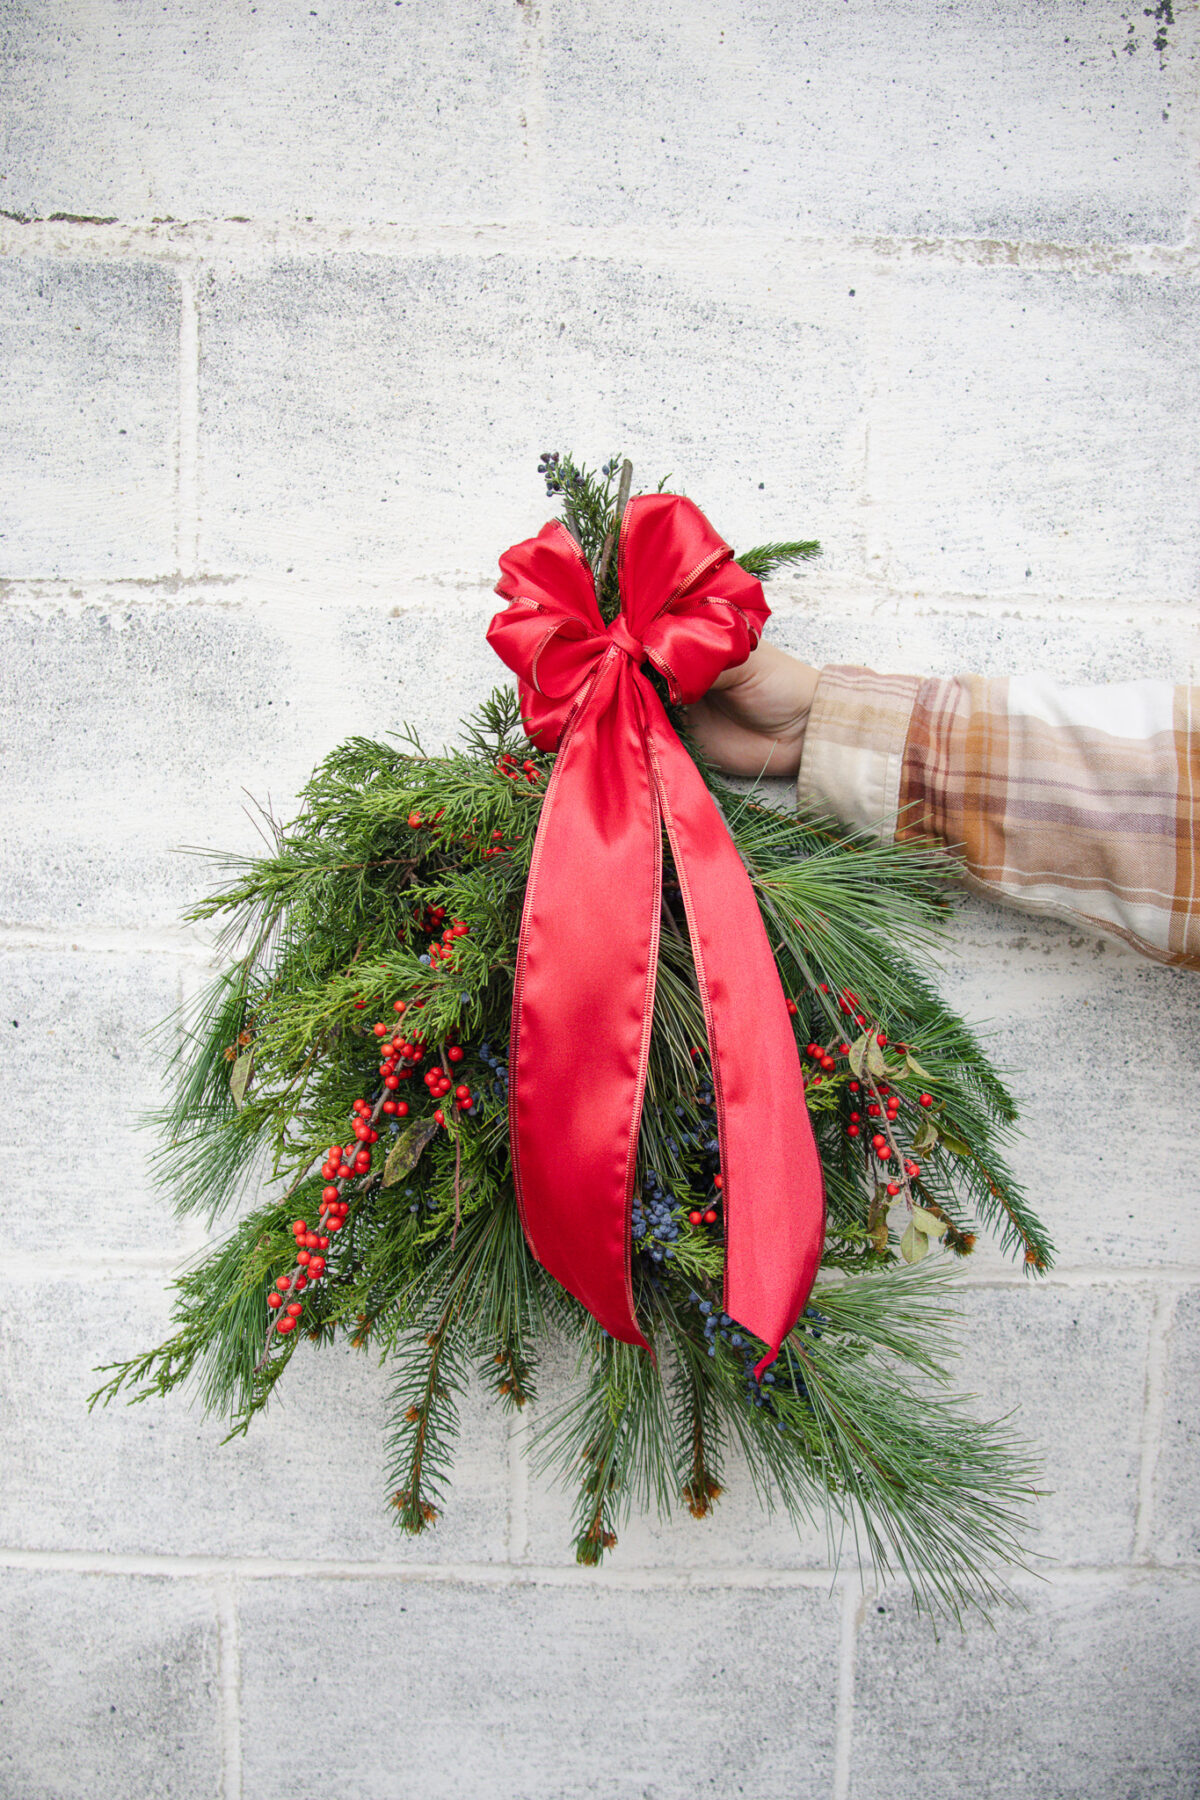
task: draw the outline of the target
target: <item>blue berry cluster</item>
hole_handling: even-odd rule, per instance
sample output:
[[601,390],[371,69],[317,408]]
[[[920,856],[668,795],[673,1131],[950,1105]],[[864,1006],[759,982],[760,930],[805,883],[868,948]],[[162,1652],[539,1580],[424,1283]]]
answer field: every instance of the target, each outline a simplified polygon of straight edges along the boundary
[[566,491],[568,488],[581,489],[584,484],[583,478],[568,465],[563,465],[558,452],[543,452],[538,464],[538,473],[545,478],[547,497]]
[[641,1192],[634,1196],[632,1212],[632,1235],[634,1241],[656,1265],[673,1257],[672,1245],[681,1233],[674,1215],[672,1198],[667,1194],[655,1171],[646,1171]]
[[495,1054],[487,1041],[481,1041],[476,1051],[481,1062],[491,1070],[491,1078],[486,1084],[485,1091],[503,1107],[507,1108],[509,1087],[509,1072],[508,1063]]
[[[786,1344],[782,1347],[777,1364],[764,1372],[761,1384],[755,1379],[754,1370],[760,1355],[760,1347],[714,1302],[704,1299],[694,1291],[688,1297],[702,1315],[708,1357],[716,1358],[719,1343],[741,1353],[745,1385],[744,1394],[748,1406],[775,1413],[774,1399],[782,1378],[782,1387],[806,1402],[808,1397],[800,1363]],[[808,1308],[802,1318],[815,1322],[808,1328],[817,1339],[821,1336],[819,1325],[827,1322],[816,1309]],[[777,1429],[785,1430],[785,1420],[776,1419]]]

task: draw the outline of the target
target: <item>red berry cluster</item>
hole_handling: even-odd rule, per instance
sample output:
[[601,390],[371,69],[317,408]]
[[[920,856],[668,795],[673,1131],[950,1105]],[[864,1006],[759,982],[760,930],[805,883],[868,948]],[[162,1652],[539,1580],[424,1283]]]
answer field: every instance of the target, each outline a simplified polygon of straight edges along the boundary
[[527,782],[534,784],[540,779],[540,772],[537,767],[531,760],[527,760],[518,767],[514,755],[504,754],[496,765],[498,772],[516,782],[524,775]]
[[[468,1083],[463,1082],[456,1085],[445,1069],[435,1067],[426,1072],[424,1079],[432,1100],[441,1101],[454,1089],[456,1109],[466,1112],[475,1102]],[[446,1053],[446,1062],[455,1063],[462,1061],[464,1053],[460,1046],[451,1046]],[[435,1109],[433,1116],[437,1124],[444,1126],[446,1121],[444,1110],[440,1106]]]
[[689,1223],[695,1226],[701,1224],[714,1225],[718,1219],[718,1207],[723,1186],[723,1175],[718,1172],[713,1178],[713,1185],[716,1193],[711,1204],[703,1209],[694,1209],[688,1213]]
[[[267,1295],[267,1304],[274,1314],[274,1330],[283,1336],[295,1330],[303,1311],[303,1302],[298,1298],[309,1285],[319,1281],[325,1273],[326,1265],[325,1251],[329,1248],[331,1236],[341,1230],[349,1210],[349,1203],[342,1199],[338,1187],[330,1185],[323,1188],[318,1229],[312,1230],[303,1218],[294,1221],[292,1229],[296,1245],[295,1263],[291,1272],[276,1278],[273,1288]],[[332,1166],[333,1150],[324,1172]],[[342,1147],[334,1146],[340,1156]]]
[[[846,1128],[846,1136],[853,1141],[871,1130],[869,1142],[871,1151],[887,1173],[891,1164],[901,1161],[906,1179],[911,1180],[920,1174],[920,1164],[910,1157],[901,1158],[892,1136],[878,1126],[872,1132],[870,1121],[878,1120],[890,1127],[897,1122],[904,1100],[886,1081],[867,1075],[864,1082],[853,1078],[847,1084],[851,1096],[862,1096],[865,1087],[868,1097],[865,1110],[851,1110]],[[863,1031],[873,1032],[875,1043],[881,1051],[889,1046],[889,1036],[884,1030],[874,1030],[856,994],[845,988],[836,998],[837,1009]],[[849,1058],[851,1045],[844,1040],[826,1048],[813,1040],[805,1048],[805,1053],[823,1072],[812,1077],[813,1085],[819,1085],[824,1076],[835,1071],[839,1060]],[[893,1198],[903,1191],[905,1182],[894,1178],[886,1182],[886,1193]],[[933,1095],[923,1091],[918,1097],[920,1106],[926,1110],[934,1105]],[[891,1048],[900,1053],[907,1052],[908,1044],[897,1042]],[[821,983],[818,991],[829,995],[829,984]]]

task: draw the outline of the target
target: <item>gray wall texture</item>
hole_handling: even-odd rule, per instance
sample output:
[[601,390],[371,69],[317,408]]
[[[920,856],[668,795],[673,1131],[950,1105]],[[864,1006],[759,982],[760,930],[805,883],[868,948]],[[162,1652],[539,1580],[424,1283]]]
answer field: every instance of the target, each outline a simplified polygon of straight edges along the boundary
[[1200,1791],[1200,1214],[1195,1204],[1198,983],[1052,925],[965,904],[946,958],[945,984],[1012,1071],[1028,1128],[1018,1166],[1062,1247],[1058,1271],[1035,1287],[985,1247],[964,1270],[965,1381],[990,1413],[1017,1406],[1046,1459],[1037,1575],[995,1625],[933,1635],[898,1589],[877,1592],[734,1492],[709,1523],[636,1523],[600,1573],[571,1563],[563,1499],[530,1478],[519,1431],[472,1410],[448,1516],[416,1544],[393,1531],[382,1499],[380,1371],[353,1354],[304,1357],[273,1415],[233,1448],[182,1402],[85,1416],[93,1368],[162,1334],[169,1275],[201,1241],[151,1191],[135,1117],[160,1080],[145,1034],[201,977],[208,946],[176,921],[207,875],[178,845],[251,846],[241,787],[284,808],[306,770],[339,737],[414,721],[436,743],[500,675],[483,641],[497,553],[547,516],[533,464],[542,447],[627,451],[644,478],[671,472],[735,543],[797,530],[823,539],[823,561],[772,590],[775,639],[816,659],[931,672],[1045,670],[1079,681],[1195,674],[1200,563],[1200,15],[1188,0],[458,0],[3,0],[0,222],[0,615],[6,818],[0,888],[7,1203],[0,1429],[0,1794],[7,1800],[265,1800],[281,1792],[339,1800],[678,1800],[699,1794],[767,1800],[1189,1800]]

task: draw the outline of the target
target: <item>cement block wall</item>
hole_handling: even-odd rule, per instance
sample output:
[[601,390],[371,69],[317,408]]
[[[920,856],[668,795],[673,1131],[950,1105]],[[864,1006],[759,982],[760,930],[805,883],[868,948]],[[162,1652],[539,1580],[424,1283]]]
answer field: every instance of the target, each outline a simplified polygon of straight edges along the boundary
[[[994,1628],[933,1636],[896,1589],[877,1594],[734,1491],[710,1523],[636,1523],[601,1573],[571,1563],[562,1500],[529,1477],[519,1430],[472,1412],[445,1521],[415,1545],[393,1531],[381,1500],[381,1373],[354,1355],[314,1355],[249,1441],[229,1447],[181,1401],[86,1417],[92,1369],[161,1333],[170,1272],[201,1240],[153,1195],[135,1119],[159,1078],[145,1033],[203,973],[207,945],[177,921],[206,874],[178,845],[250,846],[242,787],[283,807],[314,760],[342,736],[412,721],[437,743],[500,675],[483,641],[497,553],[546,516],[533,464],[544,446],[628,452],[644,477],[671,472],[736,544],[795,529],[823,539],[823,561],[771,590],[775,638],[810,658],[925,671],[1046,669],[1073,680],[1196,676],[1200,574],[1200,16],[1190,0],[1131,6],[1112,0],[460,0],[219,0],[5,0],[0,17],[0,620],[6,822],[0,889],[7,1284],[0,1327],[0,1795],[5,1800],[263,1800],[283,1790],[337,1800],[675,1800],[700,1794],[786,1800],[1190,1800],[1200,1789],[1200,1227],[1194,1202],[1200,985],[1059,927],[965,904],[946,959],[945,987],[993,1039],[1026,1110],[1019,1168],[1062,1249],[1056,1274],[1034,1287],[985,1247],[964,1271],[965,1383],[993,1413],[1017,1404],[1047,1460],[1038,1575]],[[52,1113],[55,1155],[25,1172]]]

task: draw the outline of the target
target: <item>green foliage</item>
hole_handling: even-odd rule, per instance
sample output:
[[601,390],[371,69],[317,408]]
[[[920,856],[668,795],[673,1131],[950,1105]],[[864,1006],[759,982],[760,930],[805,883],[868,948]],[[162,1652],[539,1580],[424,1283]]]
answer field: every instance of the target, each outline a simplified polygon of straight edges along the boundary
[[[1034,1269],[1048,1265],[1051,1249],[1002,1160],[1014,1107],[974,1037],[936,995],[921,960],[946,914],[946,860],[919,846],[879,847],[821,821],[783,815],[703,770],[749,870],[793,1012],[828,1189],[830,1236],[811,1305],[760,1387],[750,1373],[764,1349],[723,1312],[715,1114],[686,919],[669,879],[634,1201],[633,1274],[639,1316],[657,1359],[608,1338],[532,1259],[520,1229],[509,1167],[505,1066],[520,909],[550,759],[525,741],[514,696],[503,689],[488,699],[457,748],[429,756],[415,740],[348,740],[314,771],[297,816],[259,857],[223,861],[223,883],[191,916],[215,924],[228,964],[187,1016],[160,1125],[157,1175],[179,1209],[233,1225],[177,1282],[174,1335],[160,1348],[108,1369],[96,1399],[161,1395],[186,1382],[238,1433],[267,1402],[300,1343],[344,1339],[385,1359],[392,1378],[387,1477],[399,1524],[421,1532],[446,1504],[459,1398],[473,1372],[507,1408],[533,1399],[539,1346],[549,1332],[577,1344],[578,1382],[537,1427],[537,1457],[577,1484],[577,1556],[599,1562],[631,1504],[709,1512],[736,1452],[765,1501],[801,1519],[823,1511],[835,1540],[848,1527],[879,1569],[905,1573],[921,1602],[950,1611],[996,1597],[998,1567],[1015,1558],[1029,1474],[1005,1427],[977,1424],[944,1390],[951,1345],[946,1273],[985,1222]],[[544,467],[594,565],[612,536],[622,495],[618,458],[594,475],[562,457]],[[813,551],[814,545],[765,545],[742,560],[761,574]],[[360,1151],[353,1122],[378,1133],[368,1167],[328,1174]],[[907,1269],[902,1234],[915,1208],[924,1261]],[[885,1163],[869,1146],[878,1121],[894,1152]],[[431,1097],[425,1077],[436,1067],[451,1083],[445,1097]]]

